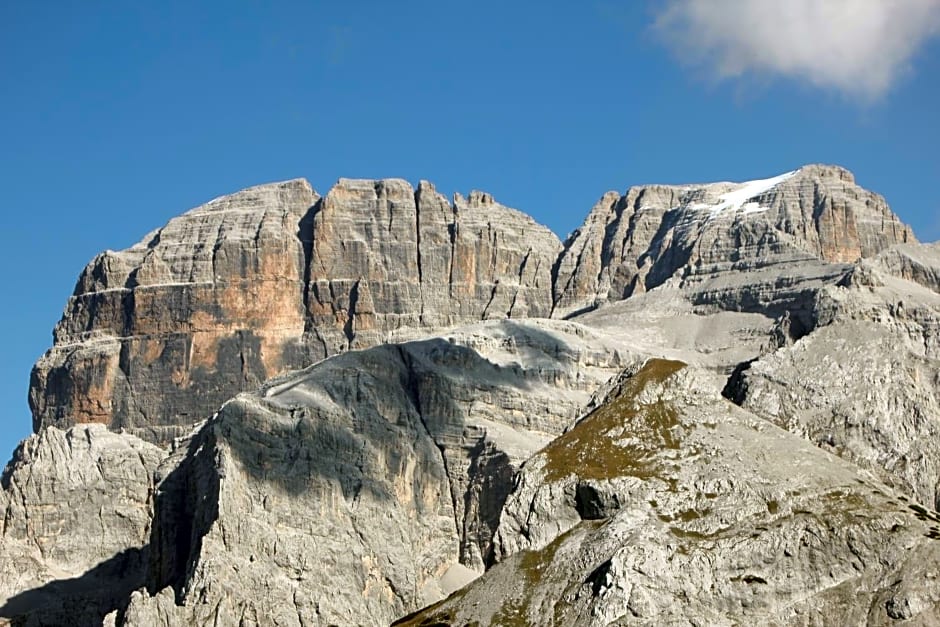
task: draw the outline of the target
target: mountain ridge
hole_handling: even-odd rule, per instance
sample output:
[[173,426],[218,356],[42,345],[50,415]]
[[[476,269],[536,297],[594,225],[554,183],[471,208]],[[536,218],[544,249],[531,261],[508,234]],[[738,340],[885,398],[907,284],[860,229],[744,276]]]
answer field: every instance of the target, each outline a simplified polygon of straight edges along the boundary
[[[432,624],[476,621],[482,624],[644,624],[668,622],[897,625],[940,622],[935,566],[940,535],[940,260],[933,245],[921,245],[878,196],[860,188],[841,167],[810,166],[769,180],[675,187],[654,186],[607,194],[564,245],[548,230],[482,192],[447,200],[425,181],[344,179],[322,198],[303,179],[254,187],[186,212],[127,251],[102,253],[85,269],[57,330],[56,345],[36,365],[31,392],[37,432],[18,449],[0,481],[0,624],[168,625],[185,624]],[[108,549],[92,549],[102,528],[108,530]]]
[[[104,422],[164,445],[236,392],[255,388],[267,378],[351,348],[372,346],[396,337],[492,318],[568,317],[655,287],[681,271],[683,281],[695,281],[700,265],[711,279],[717,262],[733,273],[734,264],[773,258],[790,265],[870,256],[896,243],[917,241],[891,212],[883,198],[854,186],[854,176],[835,166],[805,166],[774,184],[753,197],[770,203],[765,212],[705,212],[699,204],[747,188],[747,183],[634,187],[615,199],[608,193],[609,208],[597,205],[566,243],[524,213],[500,205],[488,194],[476,191],[449,201],[424,180],[415,188],[402,179],[342,179],[322,198],[304,178],[255,186],[191,209],[125,251],[105,251],[87,266],[54,333],[54,344],[33,369],[29,398],[35,425]],[[714,304],[723,295],[702,289],[699,305]],[[816,275],[843,271],[825,263]],[[171,318],[160,312],[167,304]]]

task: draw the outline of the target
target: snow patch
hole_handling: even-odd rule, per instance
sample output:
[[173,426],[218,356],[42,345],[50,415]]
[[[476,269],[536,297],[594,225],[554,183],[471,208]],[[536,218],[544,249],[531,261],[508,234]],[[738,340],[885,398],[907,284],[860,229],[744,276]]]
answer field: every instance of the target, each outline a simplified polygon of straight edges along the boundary
[[745,216],[766,211],[770,209],[752,201],[752,199],[766,192],[795,175],[799,170],[795,170],[772,178],[751,181],[738,184],[736,189],[720,195],[718,204],[696,203],[690,207],[694,210],[701,211],[708,210],[710,219],[716,217],[725,212],[733,212],[742,211]]

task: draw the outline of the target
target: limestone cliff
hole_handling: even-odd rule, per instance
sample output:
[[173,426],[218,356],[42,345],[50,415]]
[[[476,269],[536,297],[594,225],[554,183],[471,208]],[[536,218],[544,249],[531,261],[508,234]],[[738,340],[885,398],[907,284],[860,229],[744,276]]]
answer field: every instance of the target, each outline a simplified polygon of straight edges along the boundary
[[[650,290],[672,278],[689,287],[697,286],[705,302],[716,302],[742,287],[733,283],[733,274],[769,268],[775,279],[795,271],[826,275],[828,265],[814,271],[805,265],[853,263],[864,257],[870,257],[895,244],[915,241],[912,231],[891,212],[883,198],[856,185],[852,174],[839,167],[812,165],[774,178],[740,184],[718,183],[703,185],[633,187],[623,197],[611,192],[603,196],[589,214],[583,226],[570,237],[559,260],[554,292],[555,315],[568,315]],[[731,280],[731,285],[716,285],[716,279]]]
[[301,296],[304,284],[304,254],[300,230],[318,197],[304,180],[251,188],[210,202],[176,218],[126,251],[104,251],[84,269],[54,334],[54,346],[36,364],[31,379],[30,400],[36,430],[50,424],[62,428],[81,423],[103,423],[114,429],[126,429],[163,444],[206,417],[237,391],[253,388],[272,375],[304,364],[301,338],[306,322]]
[[940,263],[935,246],[919,245],[881,198],[856,186],[840,167],[808,166],[796,172],[753,183],[645,187],[606,196],[564,246],[544,226],[478,192],[449,201],[424,182],[343,179],[322,198],[301,180],[247,189],[190,211],[127,251],[102,253],[82,274],[49,350],[34,369],[30,394],[36,430],[3,474],[0,501],[0,623],[142,625],[464,624],[931,624],[940,621],[940,512]]
[[54,334],[54,345],[35,365],[29,390],[35,428],[94,422],[129,431],[163,445],[209,415],[235,393],[255,388],[268,378],[347,349],[377,345],[396,332],[440,329],[487,319],[549,315],[551,308],[551,266],[562,246],[555,235],[525,215],[496,203],[489,195],[476,192],[450,203],[425,182],[415,191],[407,182],[395,179],[376,181],[342,179],[322,200],[303,179],[250,188],[212,201],[175,219],[126,251],[101,253],[84,270]]

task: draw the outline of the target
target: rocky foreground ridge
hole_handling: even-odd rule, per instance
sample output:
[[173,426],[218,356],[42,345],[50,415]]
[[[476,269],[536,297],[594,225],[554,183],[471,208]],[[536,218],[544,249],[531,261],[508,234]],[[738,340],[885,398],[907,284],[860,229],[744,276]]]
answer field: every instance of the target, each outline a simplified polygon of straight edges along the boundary
[[837,625],[940,624],[940,257],[936,245],[921,245],[880,196],[857,186],[851,173],[835,166],[810,166],[760,182],[644,187],[606,194],[564,244],[530,218],[478,192],[448,200],[426,182],[342,180],[322,198],[303,179],[251,188],[192,209],[125,251],[101,253],[83,271],[48,351],[35,366],[29,391],[36,433],[17,450],[0,483],[0,616],[16,624],[182,625],[511,624],[756,624]]

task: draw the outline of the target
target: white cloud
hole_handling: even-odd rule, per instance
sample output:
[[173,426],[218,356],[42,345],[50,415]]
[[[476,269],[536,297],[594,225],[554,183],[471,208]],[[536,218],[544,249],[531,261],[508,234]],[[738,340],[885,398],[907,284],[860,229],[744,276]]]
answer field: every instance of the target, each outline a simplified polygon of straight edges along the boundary
[[913,56],[926,40],[940,32],[940,0],[667,0],[657,16],[655,27],[666,43],[686,62],[702,65],[720,78],[736,78],[744,75],[765,76],[776,75],[805,80],[819,87],[836,89],[848,95],[874,99],[885,94],[903,72],[908,70]]

